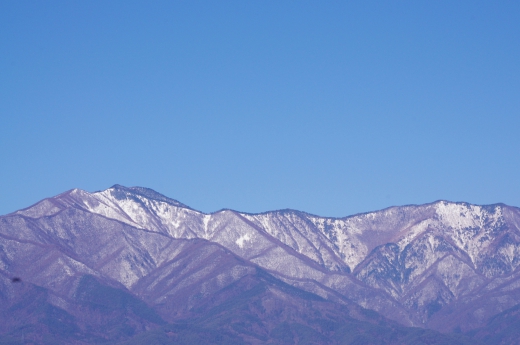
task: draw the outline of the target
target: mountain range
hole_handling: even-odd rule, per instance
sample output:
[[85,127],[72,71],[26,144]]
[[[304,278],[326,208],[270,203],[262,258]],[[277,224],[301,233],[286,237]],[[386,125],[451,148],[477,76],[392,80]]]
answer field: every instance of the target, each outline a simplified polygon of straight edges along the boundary
[[520,334],[520,209],[502,204],[484,206],[443,201],[422,205],[408,205],[340,218],[328,218],[293,210],[282,210],[253,214],[226,209],[209,214],[198,211],[147,188],[116,185],[106,190],[92,193],[77,189],[43,200],[28,208],[0,217],[0,343],[75,344],[201,344],[516,344]]

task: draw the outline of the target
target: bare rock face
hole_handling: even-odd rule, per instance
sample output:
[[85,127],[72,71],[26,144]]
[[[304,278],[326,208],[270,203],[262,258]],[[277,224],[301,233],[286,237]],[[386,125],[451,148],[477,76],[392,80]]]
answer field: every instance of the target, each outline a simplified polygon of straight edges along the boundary
[[[412,326],[460,335],[448,341],[464,343],[464,337],[489,335],[487,339],[509,339],[512,335],[502,336],[496,320],[506,319],[515,325],[516,306],[520,304],[520,209],[500,204],[485,206],[440,201],[425,205],[397,207],[343,218],[325,218],[293,210],[248,214],[226,209],[207,215],[147,188],[116,186],[103,191],[91,193],[76,189],[42,201],[28,208],[0,217],[0,298],[4,300],[1,317],[9,318],[10,309],[31,321],[26,333],[36,342],[60,341],[64,331],[68,343],[115,342],[153,334],[178,343],[191,331],[178,325],[179,320],[188,320],[199,327],[196,333],[207,334],[201,341],[209,342],[214,336],[224,342],[264,343],[297,343],[305,333],[317,342],[346,343],[346,325],[356,322],[358,333],[369,334],[369,327],[383,327],[396,344],[422,336],[447,337],[433,331],[427,335],[406,327]],[[17,340],[24,332],[24,323],[11,318],[0,329],[5,336]],[[220,322],[228,325],[218,335],[211,328]],[[119,315],[120,322],[114,322],[114,315]]]

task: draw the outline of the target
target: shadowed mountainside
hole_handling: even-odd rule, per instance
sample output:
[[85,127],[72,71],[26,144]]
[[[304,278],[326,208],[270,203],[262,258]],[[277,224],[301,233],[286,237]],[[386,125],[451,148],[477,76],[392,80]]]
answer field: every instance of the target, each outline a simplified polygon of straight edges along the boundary
[[[498,326],[504,324],[516,325],[518,317],[514,310],[520,302],[519,278],[520,210],[506,205],[481,206],[441,201],[426,205],[398,207],[344,218],[324,218],[293,210],[248,214],[227,210],[205,215],[148,188],[115,186],[95,194],[76,189],[42,201],[29,208],[0,217],[0,294],[4,324],[1,329],[5,341],[24,338],[41,343],[65,342],[88,343],[116,342],[147,337],[187,343],[194,339],[224,343],[306,343],[381,343],[464,343],[469,337],[486,339],[486,343],[505,343],[516,335],[515,327]],[[432,330],[459,334],[443,335]]]

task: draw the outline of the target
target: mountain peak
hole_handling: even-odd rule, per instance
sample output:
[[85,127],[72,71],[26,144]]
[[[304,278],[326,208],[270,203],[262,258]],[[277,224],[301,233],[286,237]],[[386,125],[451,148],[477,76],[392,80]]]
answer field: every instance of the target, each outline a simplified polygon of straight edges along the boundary
[[132,195],[137,195],[142,196],[148,199],[165,202],[172,205],[183,208],[192,209],[192,208],[182,203],[177,200],[170,198],[152,189],[138,186],[128,187],[116,184],[102,192],[108,192],[112,194],[115,198],[120,199],[125,199]]
[[[447,331],[459,326],[464,331],[485,325],[486,320],[499,312],[520,303],[520,209],[500,204],[480,205],[442,200],[422,205],[395,206],[382,210],[340,218],[328,218],[288,209],[253,214],[223,210],[206,215],[148,188],[116,185],[105,190],[91,193],[77,188],[42,201],[29,208],[0,218],[0,267],[12,277],[21,277],[24,283],[42,287],[65,299],[74,295],[83,276],[90,275],[116,289],[123,289],[126,300],[138,303],[127,294],[135,294],[167,320],[174,320],[205,301],[214,301],[215,296],[235,298],[227,289],[248,286],[252,267],[257,267],[290,285],[338,303],[350,301],[403,324]],[[0,278],[0,294],[7,296],[14,287],[10,280],[3,284]]]

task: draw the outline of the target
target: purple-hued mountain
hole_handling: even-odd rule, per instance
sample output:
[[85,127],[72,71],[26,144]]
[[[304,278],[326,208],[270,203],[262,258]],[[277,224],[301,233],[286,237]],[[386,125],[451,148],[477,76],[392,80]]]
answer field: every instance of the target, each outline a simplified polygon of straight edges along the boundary
[[67,343],[213,343],[262,344],[325,343],[428,344],[457,343],[514,344],[519,334],[520,279],[520,209],[501,204],[485,206],[440,201],[429,204],[398,207],[341,218],[327,218],[292,210],[284,210],[255,214],[226,210],[204,214],[148,188],[116,186],[93,194],[76,189],[42,201],[28,208],[0,217],[0,342]]

